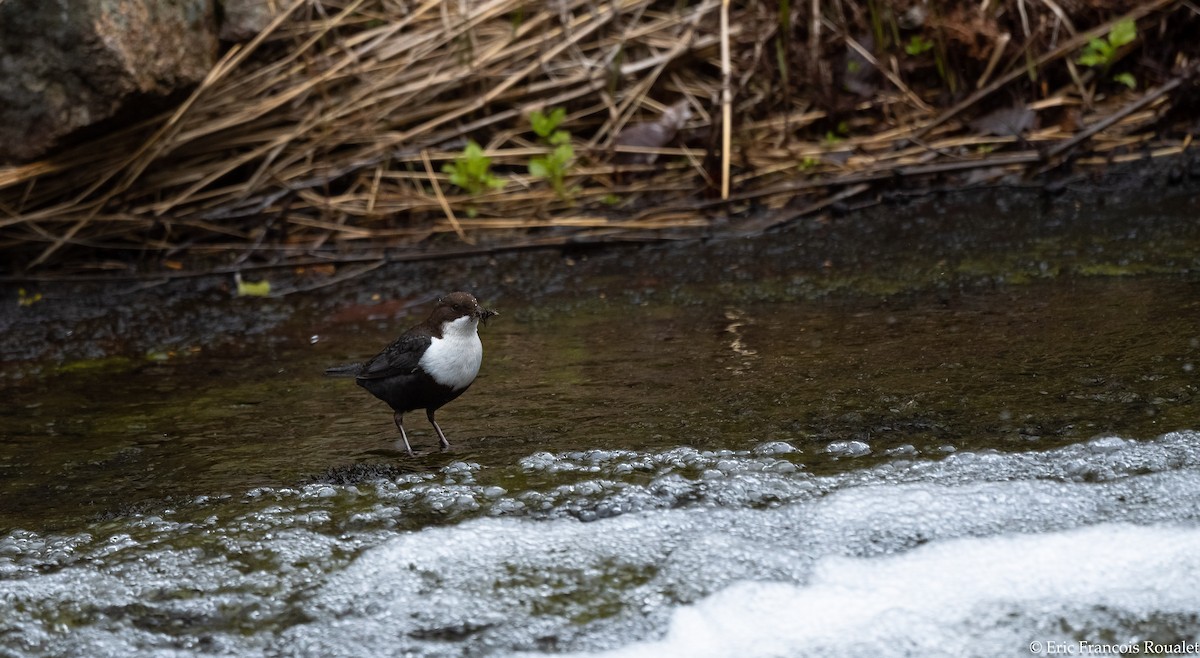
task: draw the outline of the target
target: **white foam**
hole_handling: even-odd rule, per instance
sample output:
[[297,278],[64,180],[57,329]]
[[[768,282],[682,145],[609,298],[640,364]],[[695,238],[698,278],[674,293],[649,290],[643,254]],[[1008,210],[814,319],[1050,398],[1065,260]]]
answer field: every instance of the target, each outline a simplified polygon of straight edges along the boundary
[[462,635],[464,653],[527,650],[541,638],[553,638],[551,655],[565,649],[605,656],[832,656],[1025,655],[1033,639],[1071,641],[1062,627],[1136,637],[1148,618],[1168,629],[1196,629],[1194,612],[1200,605],[1200,531],[1195,524],[1200,472],[1185,470],[1128,477],[1101,484],[1043,481],[981,482],[947,485],[922,482],[851,487],[825,496],[768,509],[698,508],[647,511],[584,524],[573,520],[482,519],[404,535],[366,552],[312,596],[304,615],[320,621],[288,631],[287,645],[306,645],[332,637],[354,638],[339,655],[385,653],[400,647],[417,655],[439,655],[441,643],[423,638]]
[[584,656],[1027,656],[1030,642],[1131,641],[1200,638],[1200,434],[1181,431],[1147,442],[1107,438],[1038,453],[961,452],[940,460],[897,460],[826,477],[787,467],[787,443],[743,453],[676,448],[657,453],[610,451],[532,455],[521,461],[519,473],[556,474],[549,489],[487,485],[483,465],[465,463],[358,485],[313,484],[295,489],[262,489],[234,506],[217,506],[203,522],[176,520],[173,513],[100,526],[79,535],[54,536],[16,530],[0,540],[0,638],[26,655],[171,656],[201,652],[221,656],[391,656],[534,655],[572,652]]
[[[630,645],[613,651],[580,655],[629,658],[675,656],[702,658],[790,656],[835,656],[1029,655],[1032,641],[1067,646],[1104,642],[1105,636],[1075,638],[1045,624],[1061,619],[1082,619],[1085,613],[1099,609],[1135,619],[1164,614],[1188,615],[1200,608],[1200,589],[1182,583],[1200,584],[1200,529],[1193,527],[1145,527],[1122,524],[1105,524],[1065,532],[961,539],[939,542],[896,556],[872,559],[829,557],[819,561],[808,584],[740,581],[701,601],[675,611],[664,639]],[[1139,644],[1135,636],[1123,642]]]

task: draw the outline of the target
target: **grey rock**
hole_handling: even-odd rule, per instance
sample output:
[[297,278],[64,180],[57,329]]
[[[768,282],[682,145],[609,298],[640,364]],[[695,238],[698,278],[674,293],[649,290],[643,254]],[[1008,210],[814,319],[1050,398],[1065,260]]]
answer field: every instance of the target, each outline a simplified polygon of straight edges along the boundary
[[219,34],[220,40],[234,42],[243,42],[251,40],[267,26],[283,8],[283,2],[279,0],[225,0],[220,3],[223,11]]
[[0,162],[27,161],[42,156],[75,131],[118,116],[133,120],[162,109],[162,100],[195,86],[208,73],[217,56],[216,24],[211,0],[0,0]]

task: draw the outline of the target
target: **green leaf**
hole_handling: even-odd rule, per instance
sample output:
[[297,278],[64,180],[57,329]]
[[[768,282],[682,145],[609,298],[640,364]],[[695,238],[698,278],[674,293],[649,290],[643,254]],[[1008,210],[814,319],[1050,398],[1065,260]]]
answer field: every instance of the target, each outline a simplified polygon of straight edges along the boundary
[[565,168],[565,165],[571,161],[574,157],[574,149],[569,143],[567,144],[561,144],[556,147],[552,153],[552,158],[554,162],[558,163]]
[[1123,72],[1125,73],[1120,73],[1113,76],[1114,81],[1125,85],[1131,89],[1136,88],[1137,84],[1136,78],[1130,72]]
[[905,52],[911,56],[919,55],[930,50],[934,47],[934,43],[921,35],[914,35],[905,47]]
[[1077,60],[1078,63],[1087,66],[1107,66],[1111,64],[1115,56],[1117,47],[1109,41],[1097,38],[1093,38],[1084,49]]
[[550,138],[560,124],[565,120],[566,114],[565,108],[559,107],[551,111],[549,115],[535,109],[530,115],[530,123],[535,133],[540,137],[544,139]]
[[472,174],[480,174],[487,171],[490,166],[490,158],[486,157],[481,146],[470,139],[461,157],[462,161],[466,164],[467,170]]
[[455,169],[454,171],[450,173],[449,180],[452,184],[464,190],[469,190],[470,182],[469,178],[466,172]]
[[485,155],[482,147],[473,140],[469,140],[462,153],[456,157],[454,162],[445,164],[442,169],[443,173],[447,174],[449,182],[472,195],[478,195],[490,189],[498,189],[505,186],[505,181],[493,175],[490,170],[491,164],[491,158]]
[[1112,46],[1117,47],[1123,46],[1132,42],[1137,38],[1137,30],[1136,23],[1132,20],[1127,19],[1119,22],[1114,25],[1108,36],[1108,41]]
[[469,178],[476,180],[483,180],[489,175],[490,165],[490,158],[482,157],[477,158],[468,159],[466,163],[466,168]]
[[235,274],[235,280],[237,287],[237,296],[241,297],[245,296],[262,297],[266,297],[270,295],[271,287],[269,280],[264,280],[257,282],[244,282],[239,274]]
[[539,137],[546,138],[552,132],[554,127],[551,121],[546,115],[539,111],[533,111],[530,117],[531,125],[534,131]]
[[565,108],[560,107],[552,109],[549,114],[539,111],[534,111],[529,114],[531,127],[543,142],[555,147],[549,153],[531,158],[528,165],[529,175],[548,181],[560,198],[568,199],[570,195],[563,185],[564,177],[575,156],[569,131],[557,129],[565,121],[567,114]]
[[41,300],[42,300],[43,296],[40,292],[32,294],[28,294],[24,288],[20,288],[18,291],[18,306],[25,307],[31,306]]

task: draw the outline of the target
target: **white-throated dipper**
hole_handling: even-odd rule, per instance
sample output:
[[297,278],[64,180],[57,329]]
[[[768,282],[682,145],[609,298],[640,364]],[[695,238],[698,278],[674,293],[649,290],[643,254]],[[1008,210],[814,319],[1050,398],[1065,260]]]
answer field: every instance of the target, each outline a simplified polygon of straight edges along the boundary
[[498,314],[493,310],[483,308],[472,294],[464,292],[454,292],[439,299],[433,311],[425,321],[409,329],[373,358],[364,363],[333,367],[326,370],[327,375],[355,377],[357,383],[394,409],[394,419],[407,453],[413,455],[402,422],[403,413],[424,408],[427,416],[438,436],[442,450],[449,449],[449,443],[435,419],[435,411],[464,393],[477,376],[482,360],[482,345],[477,330],[479,322]]

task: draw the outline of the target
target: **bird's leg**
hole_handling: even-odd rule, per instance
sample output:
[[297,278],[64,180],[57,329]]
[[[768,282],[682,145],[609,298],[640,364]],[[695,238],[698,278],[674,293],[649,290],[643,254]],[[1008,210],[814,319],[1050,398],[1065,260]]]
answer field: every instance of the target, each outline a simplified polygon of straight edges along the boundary
[[400,412],[394,412],[394,420],[396,425],[399,430],[404,447],[407,453],[410,457],[414,456],[414,453],[410,446],[404,429],[402,423],[402,418],[403,414]]
[[434,418],[435,410],[431,409],[427,409],[427,417],[438,435],[441,448],[444,451],[449,449],[450,445],[442,430]]

